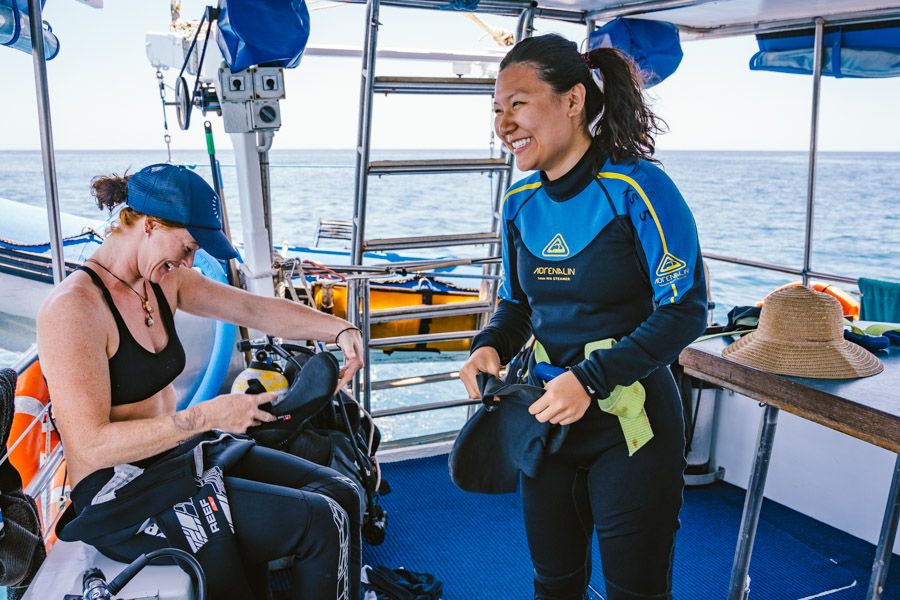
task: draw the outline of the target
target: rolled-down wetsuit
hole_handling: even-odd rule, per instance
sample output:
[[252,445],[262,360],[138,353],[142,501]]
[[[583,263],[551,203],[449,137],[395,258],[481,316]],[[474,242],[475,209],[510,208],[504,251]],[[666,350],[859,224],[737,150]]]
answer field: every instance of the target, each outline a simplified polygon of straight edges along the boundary
[[[222,445],[210,444],[207,459],[216,459],[187,473],[161,473],[158,464],[182,465],[173,459],[214,434],[204,434],[166,453],[129,465],[99,470],[82,479],[72,491],[73,508],[67,517],[80,516],[90,507],[93,514],[76,526],[77,536],[61,528],[60,539],[91,540],[103,554],[113,559],[129,562],[141,554],[170,545],[194,552],[203,566],[210,585],[211,598],[267,598],[266,577],[270,560],[289,564],[294,597],[304,598],[354,600],[359,596],[361,511],[358,491],[350,480],[333,470],[279,451],[259,447],[244,438],[244,449],[221,463]],[[175,330],[172,312],[160,287],[151,283],[169,339],[165,348],[156,354],[145,351],[132,337],[102,280],[92,269],[82,268],[101,292],[117,325],[120,346],[109,360],[112,406],[141,401],[167,387],[184,368],[184,354]],[[178,490],[167,507],[151,506],[165,488]],[[104,507],[117,511],[118,526],[109,531],[110,519],[104,519]],[[166,482],[166,486],[148,486],[142,469]],[[227,527],[218,508],[225,502],[231,517]],[[219,518],[216,526],[205,522],[210,515]],[[222,495],[202,493],[209,485]],[[196,521],[197,533],[189,532]],[[171,487],[180,480],[184,487]]]
[[[529,545],[535,569],[535,597],[542,599],[582,599],[589,579],[592,528],[598,535],[609,599],[670,598],[672,556],[683,487],[684,451],[683,420],[679,395],[667,366],[705,329],[707,298],[696,227],[689,209],[674,184],[660,168],[642,159],[619,164],[608,161],[597,172],[588,152],[570,172],[553,182],[538,172],[512,186],[503,199],[503,276],[498,307],[488,326],[473,340],[473,350],[486,345],[496,349],[503,363],[509,362],[533,333],[554,365],[571,369],[593,400],[584,416],[571,426],[562,449],[545,458],[536,478],[521,475],[520,483]],[[613,388],[640,381],[646,392],[645,409],[655,436],[630,457],[619,418],[600,409],[597,400],[608,398]],[[612,348],[585,353],[585,344],[610,338],[618,341]]]
[[353,482],[332,470],[288,454],[255,445],[249,438],[213,432],[199,436],[171,451],[135,464],[100,470],[83,479],[72,492],[73,509],[65,515],[57,528],[60,539],[85,541],[113,560],[129,562],[138,556],[164,547],[176,547],[194,554],[203,566],[211,600],[268,598],[267,575],[270,562],[291,571],[291,597],[349,600],[358,597],[359,563],[352,554],[358,552],[359,518],[359,499]]

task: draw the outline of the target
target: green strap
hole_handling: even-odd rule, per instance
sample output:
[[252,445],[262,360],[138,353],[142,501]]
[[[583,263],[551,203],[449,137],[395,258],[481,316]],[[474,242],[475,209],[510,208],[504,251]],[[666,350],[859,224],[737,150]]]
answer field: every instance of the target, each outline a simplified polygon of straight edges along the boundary
[[[602,411],[618,416],[626,441],[630,457],[647,443],[654,436],[644,406],[646,398],[646,393],[642,384],[637,381],[627,386],[616,386],[607,398],[597,401]],[[606,350],[612,348],[616,342],[613,337],[586,344],[584,350],[587,359],[594,350]]]
[[851,321],[845,318],[844,323],[845,325],[850,327],[851,331],[861,335],[880,336],[889,331],[895,331],[900,332],[900,325],[893,323],[873,323],[869,325],[864,329],[857,326]]
[[[614,415],[618,417],[627,444],[629,456],[633,455],[654,436],[644,407],[646,396],[645,389],[639,381],[627,386],[616,386],[607,398],[598,400],[598,405],[603,411]],[[593,351],[609,349],[616,343],[615,339],[610,338],[585,344],[584,354],[587,359]],[[535,361],[551,364],[547,352],[540,343],[536,340],[534,353]]]

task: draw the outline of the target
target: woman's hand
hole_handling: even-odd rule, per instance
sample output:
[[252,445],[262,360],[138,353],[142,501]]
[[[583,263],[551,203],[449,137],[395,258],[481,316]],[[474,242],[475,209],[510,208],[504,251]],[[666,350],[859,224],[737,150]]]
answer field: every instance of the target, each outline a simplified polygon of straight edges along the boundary
[[[260,394],[249,394],[237,393],[220,395],[206,402],[199,404],[194,408],[199,410],[205,420],[206,430],[217,429],[232,433],[245,433],[249,427],[276,420],[275,416],[259,407],[264,404],[273,402],[278,396],[274,391]],[[192,408],[175,414],[189,413]]]
[[498,352],[495,348],[488,346],[484,346],[474,351],[460,370],[459,375],[467,391],[469,398],[473,400],[477,400],[481,398],[476,379],[476,375],[480,372],[487,373],[499,378],[500,364],[500,360]]
[[592,400],[574,374],[568,371],[550,381],[545,388],[545,393],[529,407],[529,413],[535,415],[538,421],[543,423],[548,421],[553,424],[568,425],[576,422],[583,417]]
[[344,363],[339,372],[340,379],[337,386],[336,392],[350,382],[356,372],[358,372],[364,365],[364,353],[363,342],[360,330],[353,328],[347,328],[340,331],[335,339],[335,343],[340,347],[344,357]]

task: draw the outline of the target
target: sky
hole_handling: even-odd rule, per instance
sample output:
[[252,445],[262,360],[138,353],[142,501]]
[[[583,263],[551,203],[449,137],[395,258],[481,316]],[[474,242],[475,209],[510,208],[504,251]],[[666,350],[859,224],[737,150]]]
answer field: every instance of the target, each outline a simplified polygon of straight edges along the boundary
[[[168,31],[169,1],[165,0],[107,0],[99,11],[73,0],[48,0],[43,14],[61,41],[61,54],[47,64],[54,142],[58,150],[163,149],[163,121],[155,73],[145,55],[144,33]],[[812,86],[811,77],[750,71],[747,64],[757,47],[752,35],[728,39],[684,42],[684,58],[677,73],[648,92],[656,112],[669,124],[669,132],[656,140],[660,150],[808,150]],[[357,132],[360,58],[305,57],[298,68],[286,72],[286,99],[282,101],[282,128],[275,136],[275,148],[354,148]],[[487,148],[490,142],[492,114],[489,97],[376,96],[372,148]],[[900,151],[900,79],[862,80],[823,78],[820,114],[819,149],[825,151]],[[455,13],[382,8],[379,46],[383,48],[471,51],[499,49],[475,24]],[[0,150],[40,149],[32,56],[0,47],[0,115],[4,115]],[[364,5],[340,5],[312,12],[310,45],[362,46],[364,31]],[[382,60],[375,70],[382,75],[451,75],[448,64]],[[174,149],[203,149],[202,117],[196,112],[189,132],[178,131],[171,107],[169,117]],[[537,34],[557,31],[578,42],[586,35],[582,26],[537,20]],[[194,0],[183,1],[182,17],[200,18],[205,3]],[[514,20],[486,15],[482,17],[492,26],[514,31]],[[217,116],[211,118],[220,149],[226,136]],[[172,86],[175,73],[170,70],[165,79]]]

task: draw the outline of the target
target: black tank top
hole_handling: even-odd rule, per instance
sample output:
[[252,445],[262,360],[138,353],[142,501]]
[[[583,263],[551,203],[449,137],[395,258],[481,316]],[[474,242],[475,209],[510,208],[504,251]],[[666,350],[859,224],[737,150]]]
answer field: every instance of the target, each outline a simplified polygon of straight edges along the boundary
[[111,390],[111,405],[116,406],[139,402],[151,397],[169,385],[183,370],[186,363],[184,350],[175,330],[173,316],[168,303],[160,287],[152,282],[150,284],[156,297],[162,322],[168,337],[167,345],[158,353],[154,353],[141,346],[133,337],[116,307],[109,291],[99,276],[91,269],[84,267],[78,268],[89,275],[94,283],[101,291],[111,311],[116,323],[119,335],[119,344],[116,352],[109,360],[109,367]]

